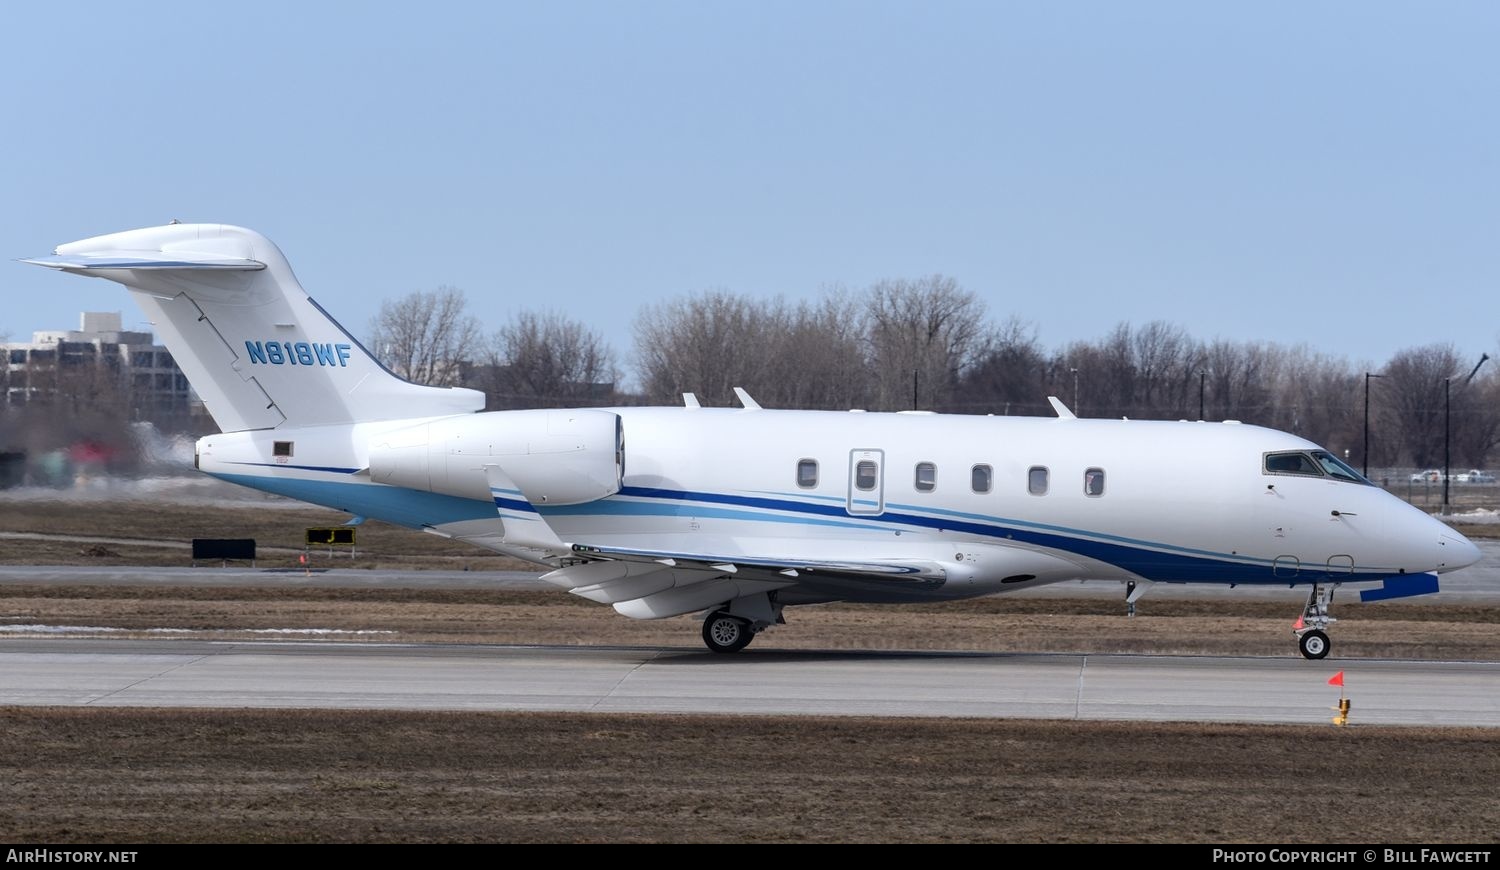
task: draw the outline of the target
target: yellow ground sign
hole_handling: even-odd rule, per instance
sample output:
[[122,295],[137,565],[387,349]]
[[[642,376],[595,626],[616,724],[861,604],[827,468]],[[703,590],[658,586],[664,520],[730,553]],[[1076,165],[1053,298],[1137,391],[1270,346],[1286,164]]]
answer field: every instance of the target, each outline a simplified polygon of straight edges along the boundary
[[306,545],[338,545],[351,546],[355,545],[355,527],[343,526],[345,527],[321,528],[307,528],[306,533]]

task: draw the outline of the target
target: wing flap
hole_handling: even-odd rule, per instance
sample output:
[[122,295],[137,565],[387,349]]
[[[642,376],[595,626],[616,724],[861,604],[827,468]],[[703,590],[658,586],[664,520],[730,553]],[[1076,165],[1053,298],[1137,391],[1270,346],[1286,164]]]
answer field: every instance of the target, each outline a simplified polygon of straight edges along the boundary
[[947,580],[948,570],[940,563],[920,560],[900,561],[856,561],[790,558],[780,559],[717,554],[652,551],[574,544],[571,548],[575,555],[583,558],[638,562],[652,562],[688,569],[710,572],[715,575],[733,574],[750,568],[794,578],[804,573],[824,573],[892,581],[917,581],[928,583]]
[[676,588],[685,588],[712,581],[723,576],[723,572],[677,567],[650,561],[600,560],[567,566],[543,575],[544,581],[566,588],[574,594],[604,604],[615,604],[655,595]]

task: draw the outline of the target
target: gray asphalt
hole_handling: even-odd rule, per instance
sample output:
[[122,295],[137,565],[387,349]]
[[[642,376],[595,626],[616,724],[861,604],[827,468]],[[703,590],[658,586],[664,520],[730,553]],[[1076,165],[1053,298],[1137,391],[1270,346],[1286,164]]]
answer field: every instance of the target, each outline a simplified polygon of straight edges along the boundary
[[1327,681],[1342,670],[1352,725],[1426,725],[1500,727],[1500,663],[1361,661],[1334,664],[1290,658],[747,651],[732,657],[691,650],[607,648],[47,639],[0,639],[0,705],[50,705],[106,707],[399,709],[961,717],[1330,724],[1342,690]]
[[[1326,680],[1343,668],[1353,724],[1428,725],[1500,727],[1500,663],[1339,662],[1251,658],[746,651],[729,657],[693,650],[313,643],[106,640],[32,637],[0,638],[0,705],[33,705],[501,710],[993,717],[1100,720],[1328,723],[1339,694]],[[538,572],[386,571],[346,568],[308,571],[230,565],[168,568],[0,566],[0,584],[494,588],[562,590],[540,581]],[[1421,603],[1500,602],[1500,542],[1483,541],[1481,563],[1442,578],[1443,593],[1400,600]],[[1142,599],[1258,597],[1302,601],[1306,588],[1160,585]],[[1123,597],[1123,586],[1113,583],[1064,583],[1010,595]]]

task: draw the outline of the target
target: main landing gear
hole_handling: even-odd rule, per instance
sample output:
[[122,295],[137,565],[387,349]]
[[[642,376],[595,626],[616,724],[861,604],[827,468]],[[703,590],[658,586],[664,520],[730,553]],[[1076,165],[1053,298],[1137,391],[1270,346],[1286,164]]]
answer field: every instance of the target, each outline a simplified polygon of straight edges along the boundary
[[1329,609],[1334,591],[1339,584],[1315,583],[1303,612],[1294,625],[1293,633],[1297,637],[1300,651],[1305,658],[1312,660],[1322,659],[1328,655],[1331,644],[1326,630],[1328,626],[1336,620],[1329,615]]
[[734,616],[725,611],[720,610],[712,613],[704,620],[702,634],[705,643],[711,651],[719,653],[730,653],[737,652],[747,646],[754,637],[755,632],[749,620]]
[[734,599],[721,607],[710,612],[704,621],[702,631],[703,639],[709,650],[718,653],[732,653],[740,651],[749,644],[756,634],[773,624],[784,624],[781,605],[771,593],[760,593]]

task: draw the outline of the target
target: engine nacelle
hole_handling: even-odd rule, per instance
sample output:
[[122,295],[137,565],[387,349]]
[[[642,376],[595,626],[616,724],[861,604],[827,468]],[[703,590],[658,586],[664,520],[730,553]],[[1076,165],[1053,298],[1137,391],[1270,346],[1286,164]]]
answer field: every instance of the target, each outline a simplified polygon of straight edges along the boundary
[[623,445],[620,418],[614,413],[596,410],[525,410],[492,412],[440,419],[386,433],[372,439],[369,454],[369,468],[372,481],[406,488],[487,500],[491,494],[484,466],[497,465],[533,505],[566,505],[590,502],[619,492],[623,470]]

